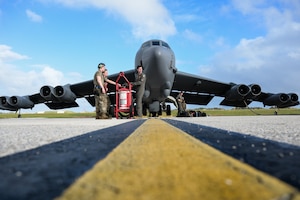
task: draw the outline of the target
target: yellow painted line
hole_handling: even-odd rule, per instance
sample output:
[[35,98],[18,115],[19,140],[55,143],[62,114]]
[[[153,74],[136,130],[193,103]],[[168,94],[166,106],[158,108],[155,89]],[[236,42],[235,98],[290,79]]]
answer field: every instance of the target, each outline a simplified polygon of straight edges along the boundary
[[176,199],[181,199],[224,200],[228,199],[247,200],[262,199],[266,200],[295,199],[299,199],[299,192],[294,188],[280,181],[234,159],[195,139],[184,132],[158,119],[149,119],[115,149],[103,160],[97,163],[91,170],[87,172],[71,186],[57,199],[123,199]]

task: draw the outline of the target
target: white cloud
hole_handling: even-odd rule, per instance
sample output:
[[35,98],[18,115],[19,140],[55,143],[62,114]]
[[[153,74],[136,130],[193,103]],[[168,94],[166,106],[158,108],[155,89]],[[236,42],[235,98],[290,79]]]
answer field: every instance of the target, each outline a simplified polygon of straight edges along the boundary
[[[63,83],[66,79],[63,74],[63,73],[49,66],[45,65],[37,65],[29,67],[24,66],[18,67],[11,63],[15,62],[13,61],[28,59],[28,56],[22,55],[18,53],[13,51],[11,47],[6,45],[0,45],[0,86],[1,84],[0,92],[0,96],[5,95],[24,95],[32,93],[38,93],[41,86],[46,84],[55,86]],[[27,69],[30,68],[30,70]]]
[[220,37],[216,39],[215,44],[216,46],[221,47],[225,45],[224,37],[220,36]]
[[0,45],[0,63],[6,62],[12,60],[17,60],[28,59],[29,57],[25,55],[23,55],[13,52],[11,47],[6,45]]
[[273,6],[268,6],[265,1],[232,1],[239,10],[239,11],[247,14],[255,19],[259,16],[265,26],[266,34],[252,38],[242,38],[234,47],[218,53],[213,60],[213,69],[210,73],[218,79],[229,81],[235,80],[238,82],[244,82],[248,83],[255,82],[260,83],[264,91],[268,90],[271,92],[288,92],[292,91],[298,93],[300,90],[300,86],[298,83],[300,71],[299,65],[300,55],[300,20],[298,16],[300,11],[300,6],[298,6],[298,10],[294,9],[290,9],[291,4],[285,4],[286,7],[277,8]]
[[[9,96],[16,95],[21,96],[34,94],[39,93],[40,88],[45,85],[49,85],[54,87],[58,85],[64,85],[68,83],[71,83],[70,80],[74,81],[75,80],[80,81],[82,78],[80,74],[76,73],[71,73],[66,75],[62,72],[48,65],[17,66],[13,64],[15,61],[28,59],[29,57],[13,51],[11,47],[6,45],[0,45],[0,86],[0,96]],[[80,100],[79,101],[83,105],[82,109],[92,111],[94,108],[89,105],[86,101]],[[48,108],[43,105],[38,105],[33,111],[26,110],[30,112],[35,112],[41,110],[47,110]],[[4,112],[1,109],[0,112]]]
[[[64,85],[68,83],[71,83],[70,80],[74,81],[75,80],[80,81],[82,78],[80,74],[74,72],[66,75],[62,72],[48,65],[17,66],[11,63],[18,60],[28,59],[28,57],[13,51],[11,47],[6,45],[0,45],[0,86],[0,96],[9,96],[16,95],[21,96],[34,94],[39,93],[41,87],[45,85],[49,85],[54,87],[58,85]],[[84,99],[77,99],[78,103],[80,103],[80,108],[72,108],[78,111],[92,111],[95,109]],[[40,104],[35,106],[33,110],[24,110],[21,112],[35,112],[49,109],[44,104]],[[4,112],[1,109],[0,112]]]
[[55,2],[64,6],[78,8],[93,7],[106,10],[110,15],[114,15],[120,17],[128,22],[132,25],[132,32],[135,37],[143,39],[148,39],[152,37],[156,37],[164,39],[176,33],[176,28],[174,22],[171,18],[168,11],[161,2],[160,0],[145,0],[141,1],[131,0],[96,0],[57,0],[53,1],[45,0],[39,0],[45,2]]
[[[197,20],[199,20],[199,17],[199,16],[192,14],[183,14],[181,15],[176,15],[175,18],[176,21],[182,23],[187,23]],[[200,20],[204,20],[202,19],[200,19]]]
[[202,36],[199,34],[192,31],[188,29],[186,29],[183,33],[184,37],[187,38],[187,39],[197,43],[201,43],[202,41]]
[[246,14],[252,14],[258,12],[260,7],[264,6],[266,1],[267,0],[242,0],[244,1],[236,0],[232,0],[232,5],[233,5],[235,9],[239,10],[241,13]]
[[39,71],[33,71],[33,73],[34,73],[32,78],[35,79],[33,78],[39,77],[39,79],[41,79],[43,83],[40,84],[48,84],[54,86],[58,85],[63,83],[64,79],[64,75],[62,72],[55,69],[47,65],[37,65],[37,70]]
[[15,66],[6,64],[0,66],[1,73],[0,78],[0,83],[2,86],[0,90],[0,96],[5,95],[28,95],[38,93],[41,86],[46,85],[50,85],[55,86],[62,83],[64,78],[63,73],[48,66],[45,66],[41,68],[28,70],[20,69]]
[[28,17],[31,21],[36,22],[42,22],[43,20],[42,16],[39,15],[32,11],[28,9],[26,11],[27,18]]
[[174,18],[175,21],[179,23],[188,23],[196,21],[201,22],[207,21],[207,18],[203,16],[201,16],[198,14],[192,14],[188,13],[188,14],[175,15]]

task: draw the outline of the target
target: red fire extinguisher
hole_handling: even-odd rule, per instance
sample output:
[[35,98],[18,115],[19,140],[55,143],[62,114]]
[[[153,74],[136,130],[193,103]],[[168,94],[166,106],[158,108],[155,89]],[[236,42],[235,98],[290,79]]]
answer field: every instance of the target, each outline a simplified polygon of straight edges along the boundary
[[[132,85],[125,76],[124,72],[120,72],[120,73],[116,81],[116,102],[115,115],[118,120],[119,114],[120,112],[124,113],[128,113],[128,117],[130,118],[134,116],[134,111],[132,103]],[[127,86],[121,86],[120,88],[119,84],[120,78],[122,78],[126,81],[127,85],[126,83]]]

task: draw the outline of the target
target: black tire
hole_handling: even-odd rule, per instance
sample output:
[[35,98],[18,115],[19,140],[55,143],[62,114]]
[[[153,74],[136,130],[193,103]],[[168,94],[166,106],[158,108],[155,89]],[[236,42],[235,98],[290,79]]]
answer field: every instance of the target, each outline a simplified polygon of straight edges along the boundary
[[166,112],[167,116],[170,116],[171,114],[171,106],[169,105],[167,105],[167,109]]
[[162,107],[161,104],[159,110],[157,114],[158,116],[162,115]]
[[147,114],[147,110],[146,106],[143,106],[142,112],[143,116],[146,116]]

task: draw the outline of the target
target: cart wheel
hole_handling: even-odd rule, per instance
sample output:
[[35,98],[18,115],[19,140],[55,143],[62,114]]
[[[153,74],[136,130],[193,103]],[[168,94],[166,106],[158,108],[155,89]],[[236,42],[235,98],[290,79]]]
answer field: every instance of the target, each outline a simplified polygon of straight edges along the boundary
[[130,114],[128,113],[123,112],[119,112],[119,118],[123,119],[128,118],[129,118]]

